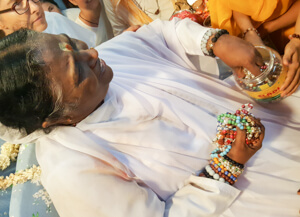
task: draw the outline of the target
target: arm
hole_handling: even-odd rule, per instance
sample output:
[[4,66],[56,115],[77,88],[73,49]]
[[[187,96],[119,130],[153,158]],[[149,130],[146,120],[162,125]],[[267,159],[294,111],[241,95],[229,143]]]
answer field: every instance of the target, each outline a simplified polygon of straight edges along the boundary
[[245,35],[243,36],[245,40],[253,44],[254,45],[264,45],[260,37],[256,32],[251,30],[249,31],[246,30],[253,29],[254,29],[254,27],[251,21],[251,19],[250,17],[239,12],[233,11],[233,17],[238,26],[241,30],[242,33],[245,33]]
[[300,10],[300,0],[296,1],[286,13],[276,19],[272,20],[273,21],[266,22],[259,28],[262,29],[268,33],[271,33],[275,31],[286,27],[295,24]]
[[225,211],[237,196],[240,191],[227,184],[205,178],[192,175],[179,190],[165,201],[160,200],[156,194],[148,187],[133,179],[128,179],[105,161],[77,151],[69,149],[53,141],[43,139],[40,144],[37,144],[37,157],[43,171],[42,182],[51,197],[58,212],[61,217],[103,216],[108,217],[139,216],[148,217],[188,217],[211,216],[218,216]]

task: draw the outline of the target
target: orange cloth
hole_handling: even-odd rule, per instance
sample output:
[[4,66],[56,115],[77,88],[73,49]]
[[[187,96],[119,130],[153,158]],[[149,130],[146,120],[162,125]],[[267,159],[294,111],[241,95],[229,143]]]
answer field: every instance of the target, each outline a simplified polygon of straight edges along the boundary
[[[237,27],[236,23],[233,18],[232,12],[237,11],[246,15],[250,16],[253,22],[254,27],[257,28],[263,23],[277,18],[286,12],[290,7],[296,0],[261,0],[251,1],[229,0],[209,0],[209,8],[211,19],[211,23],[213,28],[227,29],[230,34],[237,36],[241,34],[241,30]],[[293,31],[294,27],[277,31],[271,34],[271,38],[273,42],[279,50],[283,49],[288,40],[288,35]]]

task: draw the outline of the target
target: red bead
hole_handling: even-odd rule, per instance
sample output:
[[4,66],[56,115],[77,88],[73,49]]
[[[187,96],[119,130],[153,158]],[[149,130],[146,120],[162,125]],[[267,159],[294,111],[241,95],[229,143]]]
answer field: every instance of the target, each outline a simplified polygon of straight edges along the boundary
[[236,114],[240,114],[240,110],[238,110],[237,109]]
[[245,108],[245,105],[240,106],[243,108]]

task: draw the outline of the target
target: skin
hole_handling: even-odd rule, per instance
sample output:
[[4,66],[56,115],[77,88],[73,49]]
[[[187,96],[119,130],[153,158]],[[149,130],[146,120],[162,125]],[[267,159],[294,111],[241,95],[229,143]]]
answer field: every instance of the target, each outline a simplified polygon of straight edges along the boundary
[[50,12],[54,12],[62,14],[59,8],[55,5],[49,2],[43,2],[42,5],[43,10],[46,11]]
[[[98,25],[90,23],[85,20],[87,20],[91,22],[96,23],[98,24],[101,10],[101,5],[99,1],[100,0],[69,0],[71,3],[79,7],[81,11],[80,10],[80,15],[79,19],[84,23],[89,26],[93,27],[97,27]],[[80,18],[83,17],[84,19]]]
[[[35,3],[33,1],[29,0],[28,2],[29,6],[29,10],[25,13],[21,15],[19,15],[14,11],[13,10],[2,14],[0,14],[0,29],[4,31],[5,35],[11,34],[13,32],[21,28],[26,28],[35,30],[40,32],[45,30],[47,28],[47,24],[41,2]],[[15,1],[13,0],[1,0],[0,3],[0,10],[4,10],[10,8],[11,8]]]
[[71,38],[70,41],[66,35],[59,35],[43,34],[41,45],[41,50],[43,54],[43,59],[50,68],[50,73],[48,74],[53,90],[61,90],[61,102],[65,108],[65,112],[59,120],[46,119],[42,125],[43,129],[53,125],[72,125],[78,123],[100,106],[104,99],[108,90],[109,84],[112,79],[113,75],[112,69],[98,58],[98,53],[94,48],[89,49],[85,43]]

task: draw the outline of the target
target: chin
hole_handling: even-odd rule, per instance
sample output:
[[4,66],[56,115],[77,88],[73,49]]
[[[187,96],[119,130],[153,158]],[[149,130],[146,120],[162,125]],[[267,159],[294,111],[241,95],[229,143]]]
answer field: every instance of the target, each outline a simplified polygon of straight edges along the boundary
[[43,20],[45,21],[41,23],[32,30],[34,30],[40,32],[44,31],[47,27],[48,26],[46,20]]

